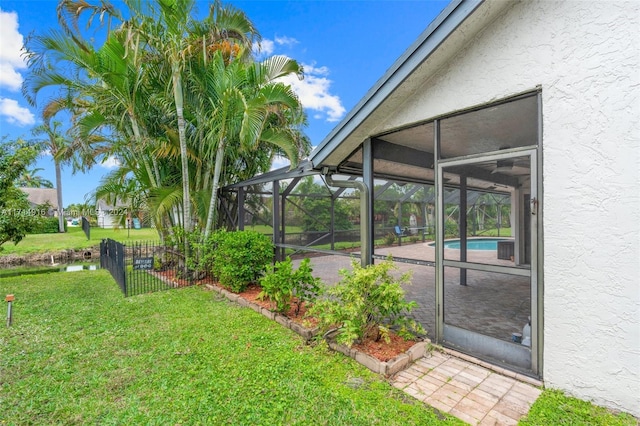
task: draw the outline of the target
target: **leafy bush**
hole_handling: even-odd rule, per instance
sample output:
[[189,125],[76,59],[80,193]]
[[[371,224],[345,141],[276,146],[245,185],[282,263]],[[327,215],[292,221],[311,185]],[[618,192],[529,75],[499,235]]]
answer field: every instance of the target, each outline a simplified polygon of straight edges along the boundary
[[222,285],[229,288],[235,292],[242,292],[249,284],[258,280],[272,259],[274,247],[269,237],[254,231],[243,231],[229,232],[222,230],[211,235],[205,246],[204,263],[212,265],[212,271]]
[[411,273],[404,273],[397,281],[389,272],[396,269],[390,256],[383,262],[363,268],[356,260],[352,261],[353,272],[343,269],[339,271],[343,278],[337,285],[327,290],[326,297],[319,298],[308,313],[318,318],[321,330],[325,333],[333,328],[337,330],[336,341],[348,346],[368,338],[372,338],[377,341],[382,338],[389,343],[389,331],[392,326],[402,338],[412,338],[414,333],[424,333],[422,326],[414,320],[407,318],[406,314],[418,305],[413,301],[407,302],[404,298],[404,291],[401,286],[410,282]]
[[185,242],[188,242],[189,248],[189,252],[185,257],[186,266],[191,271],[197,271],[212,270],[214,248],[210,237],[208,241],[202,241],[202,233],[197,229],[190,232],[186,232],[183,227],[173,227],[170,234],[166,238],[166,244],[175,248],[183,253]]
[[459,227],[456,221],[448,220],[445,224],[445,236],[450,237],[458,237],[459,235]]
[[384,240],[385,245],[390,246],[394,244],[396,240],[396,236],[395,234],[390,232],[385,235]]
[[259,296],[263,300],[265,296],[276,303],[276,310],[279,312],[285,312],[289,310],[293,296],[297,297],[296,308],[296,314],[299,313],[302,303],[307,302],[313,302],[316,298],[319,291],[320,279],[312,276],[312,270],[309,259],[303,259],[298,269],[294,271],[292,260],[288,256],[285,261],[277,262],[270,273],[261,278],[260,283],[263,290]]
[[[38,216],[33,219],[29,234],[59,233],[59,222],[57,217],[50,217]],[[67,226],[66,219],[64,222],[64,228],[66,232]]]

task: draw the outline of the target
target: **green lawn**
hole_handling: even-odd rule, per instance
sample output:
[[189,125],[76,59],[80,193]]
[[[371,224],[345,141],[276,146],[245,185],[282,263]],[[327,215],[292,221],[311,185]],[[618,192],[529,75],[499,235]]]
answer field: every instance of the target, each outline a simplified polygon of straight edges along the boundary
[[[0,324],[0,425],[39,424],[212,424],[391,425],[463,424],[456,419],[439,414],[396,389],[351,359],[327,350],[323,345],[307,346],[297,335],[251,310],[217,298],[215,294],[196,287],[125,298],[107,272],[95,271],[20,276],[0,279],[0,295],[14,294],[14,325],[10,327]],[[607,410],[552,390],[545,390],[521,425],[636,425],[635,419],[627,414],[613,415]]]
[[157,231],[151,228],[137,229],[115,229],[91,228],[90,237],[89,241],[80,227],[69,227],[67,233],[40,234],[27,235],[21,242],[16,245],[10,242],[3,245],[0,255],[13,254],[21,255],[35,253],[52,252],[69,249],[81,249],[99,245],[100,241],[104,238],[111,238],[115,240],[124,242],[137,241],[157,241],[159,238]]
[[527,426],[532,425],[567,425],[612,426],[637,426],[639,421],[627,413],[614,414],[610,411],[602,407],[596,406],[588,402],[567,396],[561,392],[556,390],[545,390],[534,404],[526,417],[520,420],[519,425]]
[[24,276],[0,280],[0,295],[15,294],[14,325],[8,328],[0,324],[0,424],[209,424],[394,425],[463,424],[452,418],[445,418],[392,387],[378,376],[343,355],[329,351],[321,345],[309,347],[295,334],[249,309],[239,307],[197,287],[125,298],[106,271],[82,272]]

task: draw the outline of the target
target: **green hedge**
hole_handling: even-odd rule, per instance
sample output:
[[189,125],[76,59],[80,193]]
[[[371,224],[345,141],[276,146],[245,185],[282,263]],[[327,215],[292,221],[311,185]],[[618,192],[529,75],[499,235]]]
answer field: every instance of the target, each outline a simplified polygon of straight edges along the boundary
[[[59,233],[59,225],[57,217],[39,217],[34,220],[30,233],[31,234]],[[67,223],[65,219],[64,224],[65,233],[67,229]]]
[[208,241],[206,252],[212,259],[212,271],[222,285],[229,288],[235,292],[241,292],[251,283],[257,282],[264,273],[268,264],[272,262],[274,251],[274,247],[269,237],[254,231],[238,231],[234,232],[218,231]]

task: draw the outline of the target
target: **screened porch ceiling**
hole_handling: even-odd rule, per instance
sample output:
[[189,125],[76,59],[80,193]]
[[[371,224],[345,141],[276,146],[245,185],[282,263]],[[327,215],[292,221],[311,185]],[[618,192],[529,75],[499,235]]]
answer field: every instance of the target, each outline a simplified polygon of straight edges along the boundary
[[[442,159],[499,151],[503,149],[536,145],[538,138],[538,107],[536,93],[530,93],[503,102],[458,113],[440,119],[440,149]],[[435,180],[434,159],[434,119],[372,137],[374,178],[402,182],[433,185]],[[479,161],[471,165],[446,167],[444,173],[444,186],[453,189],[460,185],[461,176],[466,176],[466,184],[469,189],[494,193],[508,193],[517,188],[528,185],[531,165],[528,156],[502,161]],[[230,189],[319,174],[325,166],[335,173],[352,176],[362,176],[363,164],[362,141],[345,158],[338,160],[337,151],[346,152],[342,146],[322,162],[315,165],[312,153],[311,159],[301,161],[298,166],[292,169],[285,167],[227,187]],[[360,125],[367,127],[366,121]],[[353,140],[345,140],[348,145]]]
[[[537,118],[538,116],[536,96],[530,95],[499,104],[454,115],[440,120],[441,158],[445,159],[537,144],[538,130]],[[373,157],[373,169],[375,177],[403,181],[432,184],[435,180],[434,159],[434,120],[422,123],[372,137]],[[478,190],[492,191],[504,191],[526,184],[530,171],[530,163],[527,156],[513,160],[478,162],[472,166],[458,167],[450,167],[445,170],[444,178],[446,186],[458,186],[461,175],[467,176],[467,185]],[[363,162],[362,145],[336,166],[337,172],[356,175],[361,175]],[[319,163],[315,168],[323,167]]]

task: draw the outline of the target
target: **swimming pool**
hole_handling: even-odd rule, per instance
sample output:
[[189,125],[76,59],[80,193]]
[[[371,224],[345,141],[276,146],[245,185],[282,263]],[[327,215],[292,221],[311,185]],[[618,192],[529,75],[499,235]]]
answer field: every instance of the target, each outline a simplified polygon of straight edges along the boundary
[[[473,238],[467,240],[467,250],[496,251],[497,247],[498,241],[510,241],[509,239],[497,238]],[[454,240],[448,240],[444,242],[444,247],[447,249],[455,249],[459,250],[461,245],[459,238]],[[431,243],[430,245],[435,246],[435,243]]]

